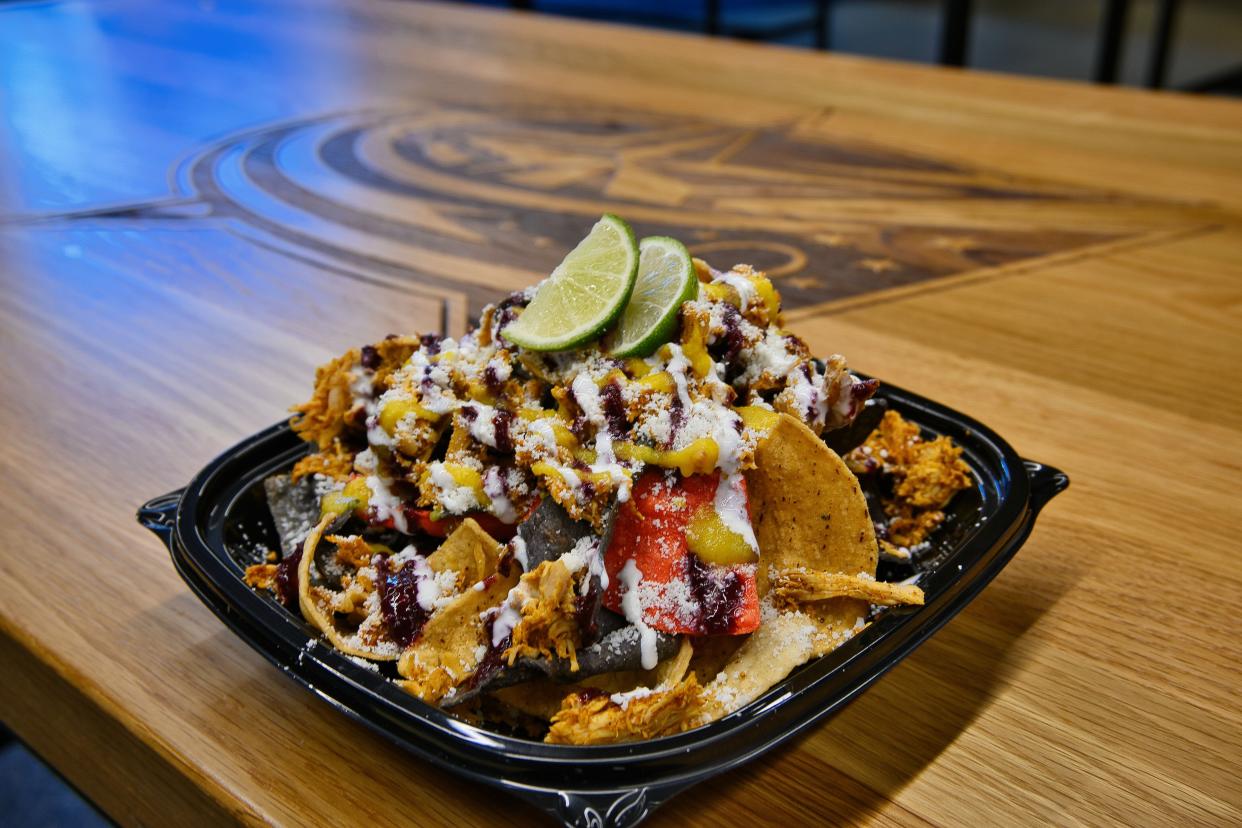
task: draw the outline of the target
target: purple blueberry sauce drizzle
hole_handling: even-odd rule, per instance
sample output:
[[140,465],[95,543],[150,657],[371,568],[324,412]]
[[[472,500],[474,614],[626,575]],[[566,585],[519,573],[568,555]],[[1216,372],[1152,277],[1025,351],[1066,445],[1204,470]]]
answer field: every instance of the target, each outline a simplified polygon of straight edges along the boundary
[[705,564],[694,552],[687,555],[687,573],[691,592],[700,608],[701,615],[698,621],[700,628],[697,634],[706,635],[728,634],[733,629],[733,620],[743,602],[744,583],[737,573],[731,569]]
[[417,598],[419,580],[415,567],[408,564],[394,572],[388,557],[377,554],[372,561],[377,571],[377,589],[379,594],[381,611],[391,638],[404,649],[416,641],[431,613],[420,605]]

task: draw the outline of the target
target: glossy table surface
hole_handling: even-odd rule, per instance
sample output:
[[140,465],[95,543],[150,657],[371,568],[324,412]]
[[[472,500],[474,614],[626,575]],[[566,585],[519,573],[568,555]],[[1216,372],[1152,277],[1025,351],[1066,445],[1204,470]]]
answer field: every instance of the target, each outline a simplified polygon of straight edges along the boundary
[[844,352],[856,367],[982,419],[1026,454],[1065,469],[1074,483],[1043,514],[1032,538],[1000,577],[963,613],[844,712],[794,744],[682,795],[656,812],[649,824],[1236,824],[1242,817],[1238,538],[1242,446],[1242,104],[917,67],[493,11],[407,2],[215,0],[179,4],[115,0],[0,4],[0,498],[9,510],[0,530],[0,718],[120,824],[538,824],[537,812],[406,755],[287,680],[224,628],[179,581],[161,544],[133,520],[141,501],[181,485],[218,452],[272,422],[306,393],[317,362],[392,331],[462,330],[482,303],[539,278],[602,210],[624,214],[640,232],[677,235],[718,266],[749,261],[770,271],[785,297],[789,323],[820,353]]

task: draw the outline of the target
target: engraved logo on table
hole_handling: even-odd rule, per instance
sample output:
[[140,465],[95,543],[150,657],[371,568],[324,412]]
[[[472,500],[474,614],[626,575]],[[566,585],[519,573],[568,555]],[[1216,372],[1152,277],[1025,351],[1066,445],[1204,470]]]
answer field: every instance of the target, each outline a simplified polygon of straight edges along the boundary
[[213,206],[213,212],[242,219],[253,228],[329,257],[464,293],[470,310],[550,269],[601,212],[613,211],[630,220],[638,234],[674,234],[719,268],[745,261],[768,271],[776,280],[790,309],[1042,255],[1116,237],[1071,224],[1023,231],[987,220],[987,204],[1094,196],[999,176],[844,138],[835,132],[830,112],[784,123],[748,127],[696,118],[574,107],[475,109],[435,106],[407,113],[352,113],[277,125],[233,136],[199,153],[180,173],[183,186]]

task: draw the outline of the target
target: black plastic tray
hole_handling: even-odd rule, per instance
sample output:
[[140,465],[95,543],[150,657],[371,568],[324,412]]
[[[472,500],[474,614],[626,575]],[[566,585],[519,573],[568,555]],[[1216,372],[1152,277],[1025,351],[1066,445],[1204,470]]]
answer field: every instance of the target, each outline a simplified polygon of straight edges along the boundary
[[672,796],[701,781],[747,762],[837,712],[955,615],[996,576],[1028,536],[1039,510],[1069,482],[1057,469],[1022,459],[992,431],[959,413],[911,393],[886,385],[878,395],[929,434],[947,434],[962,447],[975,476],[976,487],[958,494],[930,553],[922,559],[924,607],[889,610],[841,648],[800,668],[753,703],[722,719],[684,734],[632,744],[587,747],[551,745],[503,736],[463,723],[413,697],[324,644],[310,626],[265,595],[249,589],[241,579],[251,541],[267,527],[261,480],[290,466],[309,449],[284,423],[268,428],[232,448],[203,469],[186,488],[151,500],[139,510],[138,519],[166,542],[178,572],[199,598],[245,641],[291,677],[345,713],[435,765],[521,796],[568,826],[634,826]]

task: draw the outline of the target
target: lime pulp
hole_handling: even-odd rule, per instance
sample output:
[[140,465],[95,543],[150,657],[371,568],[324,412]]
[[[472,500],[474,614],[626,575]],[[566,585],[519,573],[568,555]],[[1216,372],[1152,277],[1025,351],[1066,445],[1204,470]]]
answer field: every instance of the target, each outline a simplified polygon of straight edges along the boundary
[[698,284],[689,252],[681,242],[666,236],[645,237],[640,243],[638,273],[634,288],[615,328],[608,336],[604,346],[609,355],[620,357],[648,356],[673,337],[681,305],[697,296]]
[[559,351],[578,347],[598,337],[622,313],[634,287],[639,261],[639,250],[632,230],[625,221],[612,214],[605,214],[584,238],[537,288],[534,297],[515,322],[504,330],[503,336],[515,344],[533,351]]

